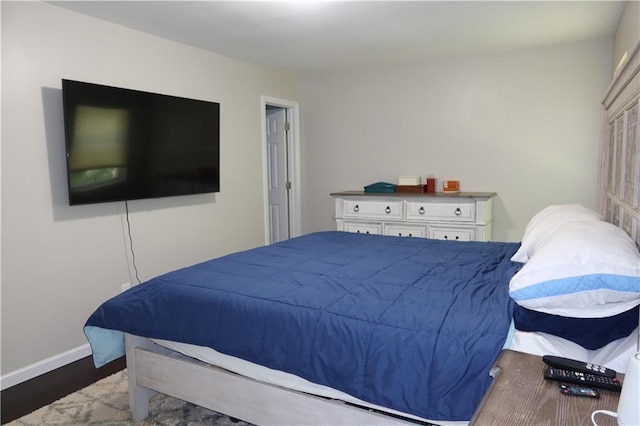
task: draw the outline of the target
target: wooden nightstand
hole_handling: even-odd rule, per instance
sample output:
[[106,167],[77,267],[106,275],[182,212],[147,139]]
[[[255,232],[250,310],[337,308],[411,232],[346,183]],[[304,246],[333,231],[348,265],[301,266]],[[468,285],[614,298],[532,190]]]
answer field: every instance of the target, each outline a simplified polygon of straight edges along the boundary
[[[492,369],[495,373],[494,380],[468,425],[591,425],[590,414],[596,410],[605,410],[616,411],[620,393],[599,389],[600,399],[562,395],[559,391],[559,382],[548,381],[542,377],[546,365],[542,362],[542,357],[509,350],[503,350]],[[599,414],[596,419],[599,426],[612,425],[617,425],[615,418]],[[624,376],[619,374],[621,381]]]

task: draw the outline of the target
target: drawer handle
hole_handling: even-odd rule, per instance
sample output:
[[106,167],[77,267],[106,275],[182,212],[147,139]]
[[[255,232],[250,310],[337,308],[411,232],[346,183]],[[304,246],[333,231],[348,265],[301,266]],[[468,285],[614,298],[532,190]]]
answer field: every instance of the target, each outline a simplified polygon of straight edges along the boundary
[[460,208],[456,208],[455,212],[454,212],[456,216],[462,215],[460,214],[462,213]]
[[[410,233],[406,236],[411,237],[413,236],[412,233]],[[404,235],[400,232],[399,231],[398,236],[402,236]]]
[[[444,239],[447,240],[448,240],[448,236],[446,235],[444,235]],[[459,236],[456,236],[455,239],[456,241],[459,240]]]
[[425,211],[424,207],[421,206],[418,211],[419,214],[422,215],[426,212]]
[[358,212],[359,210],[359,205],[355,205],[353,208],[353,210],[354,212]]
[[385,209],[385,213],[389,214],[390,212],[391,214],[391,209],[388,205]]

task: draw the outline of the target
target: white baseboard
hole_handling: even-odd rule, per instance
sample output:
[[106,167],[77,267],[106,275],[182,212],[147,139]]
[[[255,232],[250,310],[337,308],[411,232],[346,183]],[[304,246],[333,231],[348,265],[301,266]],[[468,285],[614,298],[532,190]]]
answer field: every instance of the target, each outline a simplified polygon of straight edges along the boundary
[[32,364],[7,374],[0,377],[0,389],[3,390],[49,372],[90,355],[91,351],[89,343]]

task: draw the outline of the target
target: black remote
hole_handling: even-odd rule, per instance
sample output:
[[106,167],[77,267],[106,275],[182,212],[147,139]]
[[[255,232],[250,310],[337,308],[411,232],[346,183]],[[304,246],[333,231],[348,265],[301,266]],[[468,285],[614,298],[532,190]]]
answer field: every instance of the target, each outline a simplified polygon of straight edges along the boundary
[[592,374],[586,374],[569,370],[565,370],[553,367],[547,367],[544,372],[544,378],[548,380],[558,381],[567,383],[578,384],[584,386],[610,390],[620,392],[622,388],[622,385],[618,379]]
[[587,374],[593,374],[612,378],[616,377],[617,374],[615,370],[609,369],[599,365],[561,357],[547,355],[543,356],[543,360],[547,365],[561,369],[575,371]]

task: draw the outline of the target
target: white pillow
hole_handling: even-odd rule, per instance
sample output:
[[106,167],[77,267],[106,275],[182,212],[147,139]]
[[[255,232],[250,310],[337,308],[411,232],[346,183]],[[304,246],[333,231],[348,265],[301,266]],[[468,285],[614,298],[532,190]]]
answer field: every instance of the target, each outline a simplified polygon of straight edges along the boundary
[[515,302],[526,308],[555,315],[580,318],[596,318],[613,316],[631,309],[640,303],[640,253],[631,239],[623,230],[609,223],[587,219],[583,221],[575,221],[556,227],[552,234],[536,242],[533,256],[510,280],[510,295]]
[[539,212],[530,220],[525,229],[520,248],[510,259],[514,262],[525,263],[532,257],[535,247],[540,241],[552,237],[554,232],[558,227],[570,222],[587,220],[600,221],[601,217],[598,213],[579,204],[566,204],[562,205],[553,205],[546,208]]

